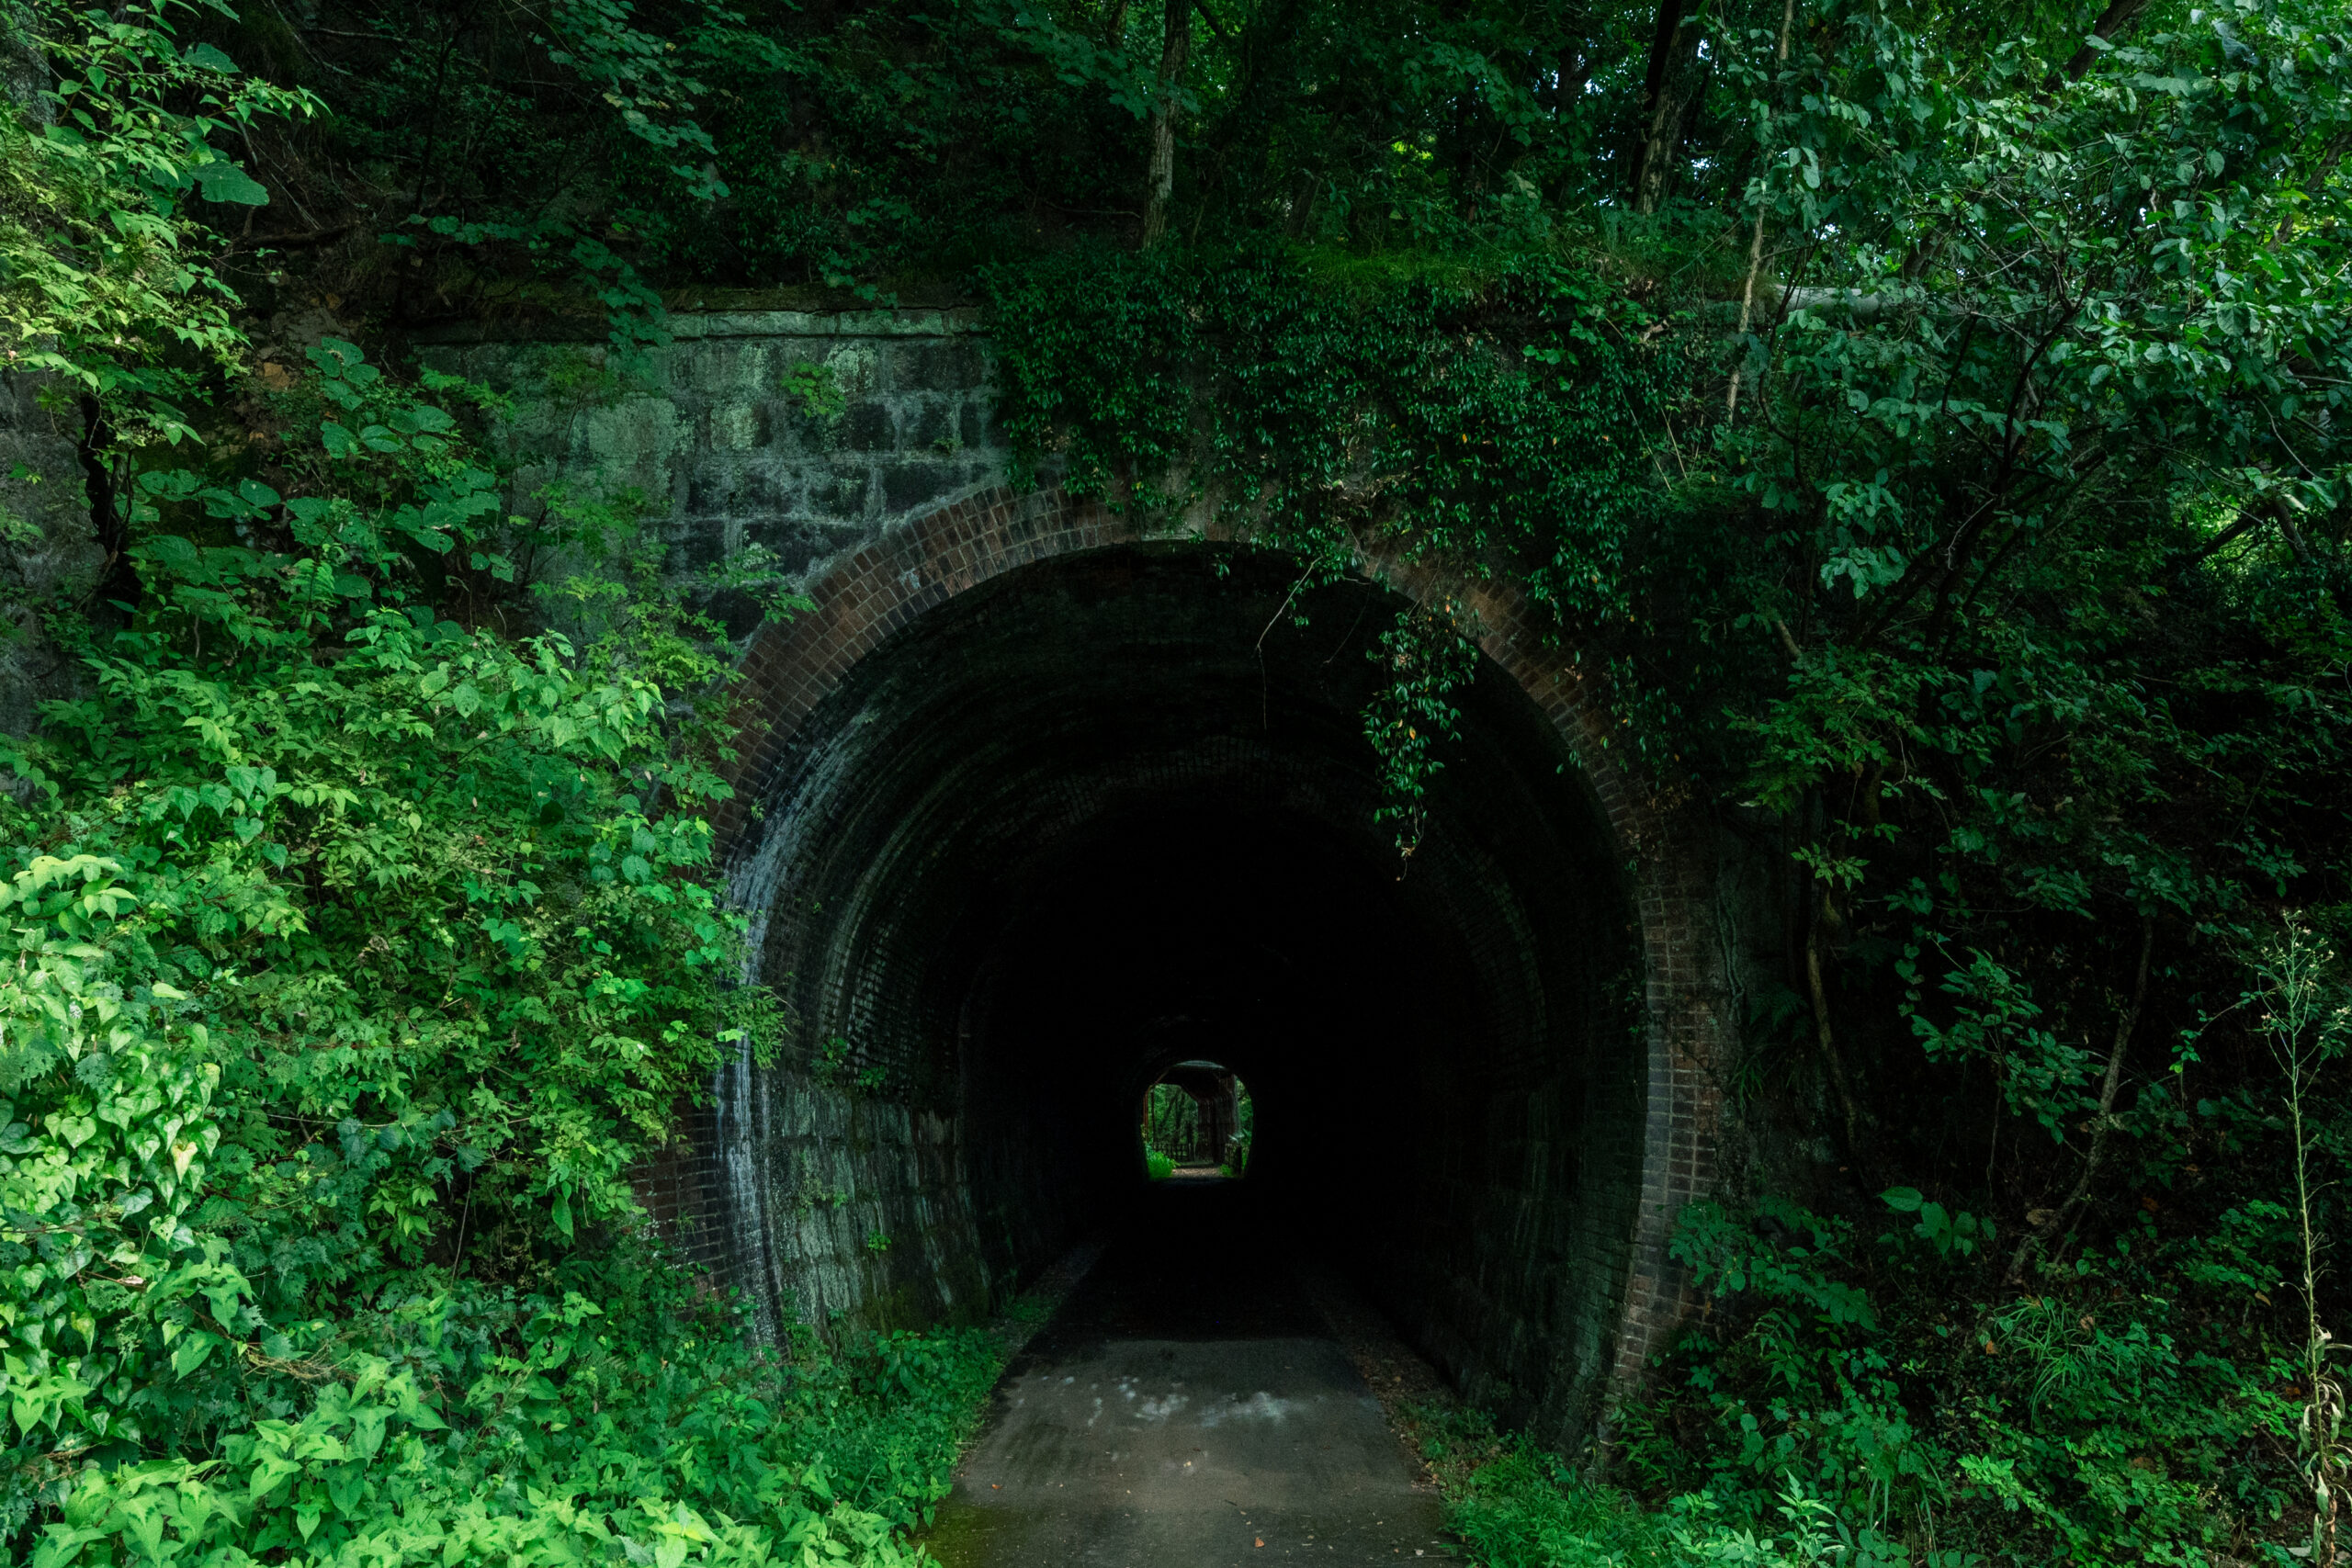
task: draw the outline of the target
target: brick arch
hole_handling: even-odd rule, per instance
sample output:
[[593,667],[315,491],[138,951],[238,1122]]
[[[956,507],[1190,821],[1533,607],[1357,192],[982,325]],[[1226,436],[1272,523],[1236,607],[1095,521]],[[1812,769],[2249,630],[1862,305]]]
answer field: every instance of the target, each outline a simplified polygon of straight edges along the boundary
[[[1365,574],[1421,603],[1445,597],[1473,612],[1486,656],[1519,684],[1564,739],[1592,792],[1629,879],[1645,973],[1646,1047],[1640,1192],[1611,1376],[1617,1388],[1631,1387],[1684,1314],[1686,1287],[1666,1247],[1677,1213],[1713,1189],[1719,1100],[1714,1066],[1732,1040],[1733,1020],[1716,934],[1712,828],[1697,808],[1662,805],[1621,766],[1608,743],[1611,722],[1569,656],[1544,647],[1523,597],[1505,583],[1463,580],[1429,566],[1370,563]],[[868,545],[822,566],[808,592],[815,608],[760,630],[743,659],[737,707],[741,750],[733,772],[736,795],[718,814],[722,856],[736,861],[754,840],[752,811],[770,791],[798,728],[863,657],[909,623],[966,591],[1035,561],[1146,540],[1132,516],[1057,490],[1017,493],[1001,487],[922,513]]]

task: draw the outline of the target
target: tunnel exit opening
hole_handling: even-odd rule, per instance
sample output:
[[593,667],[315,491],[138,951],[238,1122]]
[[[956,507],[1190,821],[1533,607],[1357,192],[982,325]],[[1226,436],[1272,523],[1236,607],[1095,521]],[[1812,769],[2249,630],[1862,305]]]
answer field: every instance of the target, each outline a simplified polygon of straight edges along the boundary
[[1239,1076],[1215,1061],[1195,1058],[1175,1063],[1154,1082],[1145,1095],[1138,1123],[1138,1136],[1147,1176],[1153,1180],[1238,1180],[1245,1178],[1255,1134],[1254,1102]]
[[[750,1293],[772,1313],[902,1323],[979,1311],[1080,1238],[1141,1223],[1140,1133],[1150,1097],[1188,1073],[1247,1081],[1253,1137],[1230,1197],[1272,1249],[1317,1258],[1357,1280],[1467,1393],[1560,1438],[1589,1430],[1611,1370],[1627,1287],[1653,1082],[1642,1014],[1644,964],[1623,851],[1558,730],[1512,675],[1481,662],[1408,862],[1379,819],[1380,775],[1363,717],[1383,672],[1368,656],[1405,601],[1365,581],[1302,589],[1297,563],[1278,554],[1191,543],[1096,548],[1012,569],[913,618],[849,666],[794,731],[762,799],[759,838],[734,870],[736,894],[756,917],[756,977],[784,997],[802,1038],[839,1043],[831,1078],[791,1062],[721,1074],[718,1145]],[[858,1196],[839,1216],[799,1203],[805,1171]],[[872,1230],[897,1243],[878,1257],[854,1244]]]

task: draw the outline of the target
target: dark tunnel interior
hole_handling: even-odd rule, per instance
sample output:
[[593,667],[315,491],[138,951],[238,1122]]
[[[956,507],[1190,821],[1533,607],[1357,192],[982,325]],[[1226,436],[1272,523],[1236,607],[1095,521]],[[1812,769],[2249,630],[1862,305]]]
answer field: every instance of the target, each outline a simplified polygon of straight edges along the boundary
[[[740,897],[763,909],[758,975],[790,1003],[803,1053],[821,1046],[837,1075],[783,1061],[752,1083],[729,1169],[741,1223],[764,1227],[770,1293],[808,1312],[813,1292],[881,1320],[975,1311],[1084,1237],[1148,1222],[1135,1111],[1146,1089],[1175,1062],[1208,1058],[1247,1079],[1257,1112],[1248,1193],[1261,1244],[1311,1254],[1353,1278],[1464,1391],[1555,1437],[1583,1430],[1605,1375],[1638,1188],[1643,1114],[1638,954],[1621,869],[1591,794],[1535,702],[1499,669],[1481,664],[1409,859],[1376,816],[1379,779],[1363,714],[1385,671],[1368,656],[1405,602],[1365,582],[1301,592],[1291,558],[1195,544],[1109,548],[1019,568],[922,616],[857,663],[797,732],[763,808],[763,838],[735,876]],[[922,1241],[849,1259],[786,1194],[827,1138],[852,1146],[880,1226]]]
[[1288,1207],[1361,1227],[1396,1209],[1394,1187],[1417,1136],[1414,1047],[1476,1015],[1476,994],[1462,953],[1401,895],[1390,863],[1369,857],[1310,817],[1177,805],[1102,821],[1043,864],[1003,926],[1006,944],[985,997],[987,1032],[975,1038],[964,1094],[976,1133],[997,1116],[1009,1130],[1028,1116],[1066,1131],[1069,1183],[1100,1190],[1104,1174],[1134,1166],[1133,1105],[1175,1062],[1210,1057],[1250,1082],[1263,1131],[1253,1152],[1257,1182]]

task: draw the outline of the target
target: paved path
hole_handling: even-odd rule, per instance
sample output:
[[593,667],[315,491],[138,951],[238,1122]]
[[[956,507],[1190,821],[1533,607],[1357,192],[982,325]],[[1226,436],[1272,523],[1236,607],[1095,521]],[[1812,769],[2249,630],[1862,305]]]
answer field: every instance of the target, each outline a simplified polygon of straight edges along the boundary
[[1274,1263],[1250,1225],[1245,1190],[1201,1186],[1159,1190],[999,1386],[990,1418],[926,1543],[948,1568],[1215,1568],[1294,1558],[1341,1568],[1446,1556],[1439,1499],[1416,1479],[1378,1404],[1329,1334],[1293,1271]]

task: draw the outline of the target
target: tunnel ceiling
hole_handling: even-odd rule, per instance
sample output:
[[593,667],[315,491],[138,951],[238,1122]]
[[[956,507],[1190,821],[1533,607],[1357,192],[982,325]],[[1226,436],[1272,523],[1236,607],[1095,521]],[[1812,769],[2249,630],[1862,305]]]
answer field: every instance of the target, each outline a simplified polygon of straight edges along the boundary
[[[1252,1173],[1324,1247],[1382,1278],[1383,1297],[1456,1376],[1567,1430],[1600,1383],[1638,1178],[1641,1109],[1635,944],[1619,855],[1559,736],[1516,682],[1482,663],[1409,861],[1375,818],[1379,781],[1363,716],[1382,672],[1366,656],[1403,602],[1363,582],[1293,595],[1299,570],[1287,557],[1192,544],[1095,549],[1011,570],[922,615],[854,664],[792,735],[734,886],[756,917],[757,975],[790,1004],[801,1058],[823,1054],[865,1093],[924,1118],[955,1150],[934,1175],[967,1210],[982,1275],[1008,1279],[1094,1224],[1138,1165],[1134,1109],[1148,1083],[1175,1060],[1208,1056],[1244,1075],[1260,1109]],[[751,1156],[739,1180],[784,1182],[778,1145]],[[786,1066],[760,1092],[787,1093]],[[793,1121],[772,1103],[762,1125]]]

